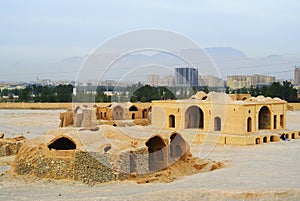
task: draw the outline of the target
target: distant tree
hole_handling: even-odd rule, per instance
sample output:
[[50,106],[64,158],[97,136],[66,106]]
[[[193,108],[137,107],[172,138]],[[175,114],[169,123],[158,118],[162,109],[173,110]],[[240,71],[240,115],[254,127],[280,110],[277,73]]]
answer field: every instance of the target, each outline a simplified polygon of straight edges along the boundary
[[230,87],[227,86],[225,90],[225,93],[228,94],[230,93]]
[[59,85],[55,87],[54,92],[56,94],[56,98],[57,102],[72,102],[72,94],[74,86],[70,85]]
[[298,101],[298,95],[297,91],[293,86],[291,82],[285,81],[283,82],[282,91],[282,98],[288,101],[289,102],[293,102]]
[[18,101],[24,102],[28,102],[31,98],[31,90],[29,86],[27,86],[27,87],[19,92],[19,96],[18,100],[19,99]]

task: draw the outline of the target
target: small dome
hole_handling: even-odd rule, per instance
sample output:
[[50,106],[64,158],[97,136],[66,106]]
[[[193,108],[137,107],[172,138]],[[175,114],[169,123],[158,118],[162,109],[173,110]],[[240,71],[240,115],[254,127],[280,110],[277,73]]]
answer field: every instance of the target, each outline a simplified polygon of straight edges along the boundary
[[[201,91],[198,92],[194,95],[195,99],[202,100],[205,100],[207,98],[207,94],[205,92]],[[190,98],[192,99],[194,99],[194,98],[192,98],[193,96]]]

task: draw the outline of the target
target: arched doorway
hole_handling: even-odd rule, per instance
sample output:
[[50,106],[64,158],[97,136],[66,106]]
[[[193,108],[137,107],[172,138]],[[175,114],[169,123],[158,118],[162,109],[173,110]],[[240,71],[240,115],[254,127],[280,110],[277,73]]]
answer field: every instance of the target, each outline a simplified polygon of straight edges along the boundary
[[51,149],[60,150],[72,150],[76,149],[76,144],[71,140],[65,137],[62,137],[55,140],[55,141],[48,145],[48,147],[51,151]]
[[138,111],[138,108],[136,106],[132,105],[129,109],[129,111]]
[[135,119],[136,117],[136,112],[138,112],[138,108],[136,106],[132,105],[129,109],[129,112],[131,112],[131,119]]
[[203,128],[204,124],[204,117],[203,112],[200,107],[196,106],[191,106],[186,110],[185,115],[185,128]]
[[260,138],[256,138],[255,142],[256,144],[260,144]]
[[177,160],[182,157],[187,153],[189,149],[189,145],[186,142],[182,137],[181,135],[174,133],[176,134],[172,134],[170,138],[170,148],[169,152],[170,158],[170,162],[176,161]]
[[113,119],[116,120],[122,120],[123,118],[124,111],[122,107],[118,106],[117,106],[113,108]]
[[252,132],[252,119],[253,118],[249,117],[247,119],[247,132]]
[[259,114],[259,120],[258,118],[259,129],[271,129],[271,113],[268,107],[266,106],[264,106],[260,109]]
[[169,115],[169,128],[175,128],[175,116],[173,115]]
[[146,142],[146,146],[148,147],[149,159],[149,171],[157,171],[167,167],[168,162],[167,159],[167,152],[166,145],[162,138],[159,137],[159,136],[155,136],[151,138]]
[[142,114],[142,118],[147,118],[148,114],[148,113],[147,109],[143,109]]
[[219,117],[215,117],[214,120],[214,131],[221,131],[221,118]]
[[267,137],[265,137],[267,136],[263,137],[263,143],[267,143]]

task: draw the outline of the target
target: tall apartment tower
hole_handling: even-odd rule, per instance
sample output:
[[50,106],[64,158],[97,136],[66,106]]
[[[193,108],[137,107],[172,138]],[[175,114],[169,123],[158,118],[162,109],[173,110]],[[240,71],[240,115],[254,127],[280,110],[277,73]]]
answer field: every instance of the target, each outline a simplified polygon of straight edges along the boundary
[[177,86],[198,86],[198,69],[191,67],[179,67],[181,68],[176,68],[175,71],[176,75],[174,76],[176,77],[175,79]]
[[294,72],[294,85],[300,85],[300,67],[295,67]]

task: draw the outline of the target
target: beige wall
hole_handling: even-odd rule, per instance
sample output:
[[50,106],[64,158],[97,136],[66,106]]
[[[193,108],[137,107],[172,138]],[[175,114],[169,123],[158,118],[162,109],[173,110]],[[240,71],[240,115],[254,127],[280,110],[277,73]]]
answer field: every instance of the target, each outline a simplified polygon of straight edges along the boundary
[[[197,130],[197,132],[221,132],[215,130],[216,129],[215,118],[218,117],[221,119],[221,131],[223,134],[248,135],[263,129],[259,129],[259,112],[265,105],[269,110],[270,114],[268,124],[271,128],[263,130],[282,130],[286,129],[286,103],[281,101],[266,101],[251,103],[247,102],[241,103],[241,102],[226,104],[213,104],[210,102],[199,102],[191,100],[186,101],[153,101],[152,112],[152,124],[153,128],[157,129],[180,130]],[[187,122],[186,112],[190,106],[198,106],[203,111],[203,128],[186,128],[186,120]],[[175,127],[170,129],[170,122],[169,115],[175,115]],[[248,131],[248,118],[251,118],[251,125]],[[282,123],[281,125],[280,115],[282,115]],[[273,119],[276,114],[276,121]],[[275,123],[277,127],[273,127]]]

